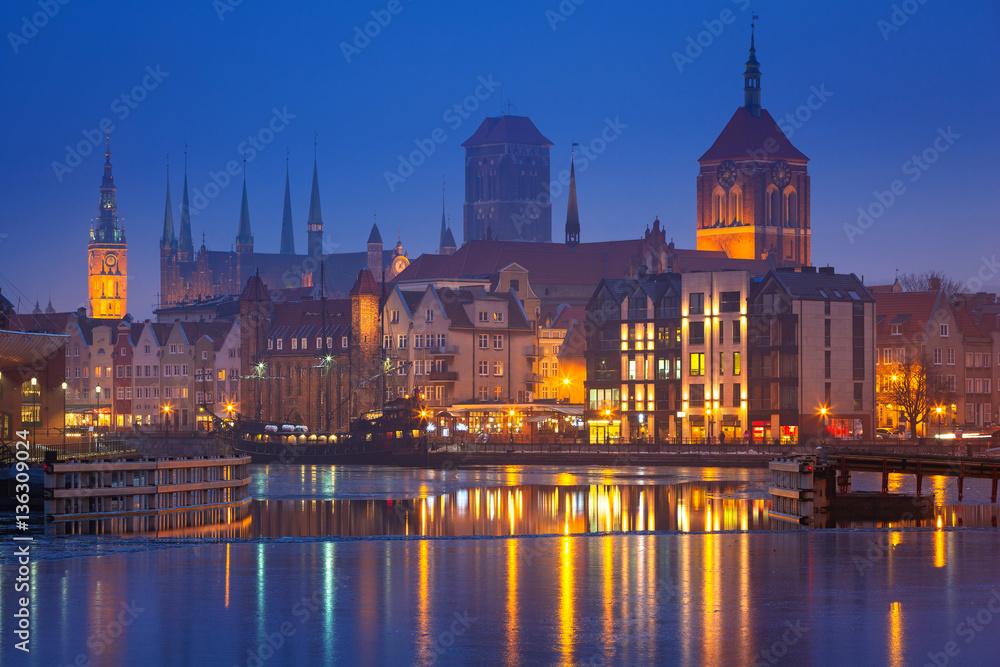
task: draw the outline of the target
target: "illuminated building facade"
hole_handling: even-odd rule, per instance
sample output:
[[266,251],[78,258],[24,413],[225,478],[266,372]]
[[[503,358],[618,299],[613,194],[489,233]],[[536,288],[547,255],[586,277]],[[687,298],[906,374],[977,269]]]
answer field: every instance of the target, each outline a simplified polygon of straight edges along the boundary
[[89,310],[92,317],[103,318],[122,318],[127,312],[127,247],[124,229],[117,216],[116,190],[113,178],[110,157],[110,146],[107,139],[103,179],[100,188],[99,212],[96,226],[91,231],[88,246],[88,273]]

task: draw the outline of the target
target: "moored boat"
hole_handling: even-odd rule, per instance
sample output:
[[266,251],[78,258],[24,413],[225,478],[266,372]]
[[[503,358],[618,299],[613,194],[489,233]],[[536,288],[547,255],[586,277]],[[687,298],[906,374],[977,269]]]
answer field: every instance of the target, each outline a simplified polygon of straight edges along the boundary
[[407,397],[388,402],[381,410],[372,411],[355,420],[349,432],[313,432],[305,426],[237,418],[223,435],[236,453],[250,457],[254,463],[322,464],[418,464],[426,460],[427,449],[425,413],[416,398]]

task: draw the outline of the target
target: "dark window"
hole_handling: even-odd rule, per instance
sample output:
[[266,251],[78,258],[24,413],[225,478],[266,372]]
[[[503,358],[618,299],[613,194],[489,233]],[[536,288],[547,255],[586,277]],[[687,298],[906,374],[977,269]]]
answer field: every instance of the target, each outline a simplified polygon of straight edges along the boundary
[[510,280],[510,287],[511,291],[513,291],[517,292],[519,289],[519,279],[514,279]]
[[679,317],[679,299],[675,296],[664,296],[661,300],[657,308],[656,315],[657,318],[675,318]]
[[826,315],[830,315],[831,313],[830,301],[825,301],[824,306],[824,314]]
[[720,294],[719,311],[722,313],[730,313],[739,312],[740,306],[740,291],[733,291],[731,292],[723,292]]
[[693,315],[704,314],[704,293],[691,293],[689,296],[689,315]]
[[831,320],[826,318],[824,326],[824,344],[827,348],[831,346]]
[[628,310],[628,315],[629,319],[645,319],[647,310],[647,300],[644,295],[629,297]]
[[689,403],[690,407],[704,407],[705,395],[705,388],[704,384],[693,384],[689,386]]
[[831,351],[828,350],[824,352],[825,358],[824,363],[825,373],[824,377],[830,380],[831,376],[831,368],[832,366]]
[[854,383],[854,411],[862,411],[863,389],[863,383]]
[[737,344],[741,343],[741,324],[739,320],[732,320],[732,343]]
[[733,383],[733,390],[732,407],[737,408],[741,407],[741,400],[742,396],[741,391],[741,383]]
[[702,345],[705,343],[704,322],[691,322],[689,325],[689,344],[696,345]]

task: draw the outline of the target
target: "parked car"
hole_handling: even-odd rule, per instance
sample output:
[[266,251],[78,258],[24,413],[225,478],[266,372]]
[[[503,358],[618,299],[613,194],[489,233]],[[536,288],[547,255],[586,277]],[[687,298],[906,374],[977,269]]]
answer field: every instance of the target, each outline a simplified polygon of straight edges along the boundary
[[884,428],[877,428],[875,432],[875,436],[876,440],[885,440],[889,438],[891,434],[891,430]]

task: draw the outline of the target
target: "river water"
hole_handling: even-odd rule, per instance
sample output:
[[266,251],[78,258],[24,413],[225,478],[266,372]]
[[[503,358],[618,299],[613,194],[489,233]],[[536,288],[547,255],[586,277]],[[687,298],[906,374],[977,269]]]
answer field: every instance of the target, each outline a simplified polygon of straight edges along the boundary
[[[252,504],[247,519],[229,526],[191,526],[142,535],[114,535],[113,525],[83,527],[90,534],[57,536],[36,531],[32,549],[31,654],[13,649],[14,549],[5,548],[0,608],[1,664],[208,664],[212,665],[649,664],[993,664],[1000,611],[1000,541],[987,481],[967,480],[961,504],[954,479],[928,478],[923,487],[936,498],[933,515],[901,524],[845,524],[826,530],[777,530],[767,515],[767,469],[490,467],[455,471],[275,465],[253,467]],[[854,474],[853,490],[879,490],[878,475]],[[891,491],[913,492],[913,478],[891,477]]]

